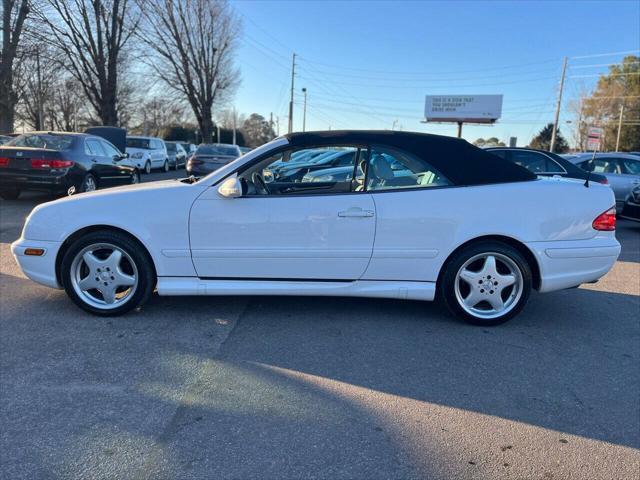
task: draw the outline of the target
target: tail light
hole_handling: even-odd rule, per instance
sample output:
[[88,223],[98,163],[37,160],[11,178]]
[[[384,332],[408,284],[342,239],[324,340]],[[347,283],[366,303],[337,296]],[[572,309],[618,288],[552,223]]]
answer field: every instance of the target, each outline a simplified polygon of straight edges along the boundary
[[615,207],[611,207],[611,208],[604,212],[594,219],[592,223],[593,229],[600,231],[614,231],[616,227],[616,211]]
[[605,176],[599,183],[607,185],[609,184],[608,180]]
[[68,160],[50,159],[31,159],[31,168],[36,169],[55,169],[68,168],[73,166],[74,162]]
[[8,167],[9,163],[9,158],[7,157],[0,157],[0,167]]

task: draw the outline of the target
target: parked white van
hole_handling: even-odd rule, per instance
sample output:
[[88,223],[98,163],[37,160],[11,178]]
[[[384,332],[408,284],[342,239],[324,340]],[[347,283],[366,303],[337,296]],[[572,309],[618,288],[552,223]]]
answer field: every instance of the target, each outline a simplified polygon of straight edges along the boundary
[[129,159],[133,166],[146,173],[150,173],[153,168],[161,168],[165,171],[169,171],[169,163],[168,154],[165,143],[162,139],[156,137],[128,136],[126,143],[126,151],[129,155]]

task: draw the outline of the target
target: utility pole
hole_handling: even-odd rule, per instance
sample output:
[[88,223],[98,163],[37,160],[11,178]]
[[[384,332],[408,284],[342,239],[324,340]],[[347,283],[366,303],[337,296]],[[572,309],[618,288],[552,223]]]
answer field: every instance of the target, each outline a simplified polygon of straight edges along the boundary
[[220,140],[220,128],[219,124],[216,125],[217,133],[217,143],[221,143]]
[[43,120],[42,97],[42,83],[40,63],[40,58],[39,49],[40,48],[36,47],[36,57],[37,79],[37,106],[38,126],[37,130],[44,130]]
[[270,119],[269,124],[272,131],[274,130],[273,127],[274,124],[273,119],[273,112],[270,112]]
[[233,110],[233,145],[236,145],[236,110],[234,105]]
[[293,125],[293,111],[294,89],[295,65],[295,59],[297,54],[293,53],[292,58],[291,82],[290,95],[289,109],[288,130],[288,134],[292,133]]
[[618,127],[616,143],[616,152],[619,152],[619,148],[620,142],[621,132],[622,122],[624,110],[624,101],[621,105],[620,110]]
[[304,99],[303,116],[303,124],[302,131],[305,132],[306,130],[306,117],[307,97],[307,90],[306,88],[302,88],[302,91],[304,95]]
[[279,116],[276,116],[276,120],[277,130],[276,132],[277,136],[280,136],[279,118]]
[[564,57],[563,65],[559,90],[556,108],[555,117],[552,133],[552,136],[550,146],[550,152],[554,152],[555,144],[557,136],[559,118],[561,106],[564,85],[568,60],[568,57]]

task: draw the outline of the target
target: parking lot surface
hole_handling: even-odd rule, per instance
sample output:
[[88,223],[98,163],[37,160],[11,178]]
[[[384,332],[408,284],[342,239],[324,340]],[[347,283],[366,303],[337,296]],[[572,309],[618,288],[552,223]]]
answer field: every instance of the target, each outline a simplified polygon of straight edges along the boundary
[[[617,265],[600,283],[532,297],[522,314],[505,325],[492,328],[472,327],[451,317],[438,304],[393,300],[287,297],[155,297],[138,312],[119,318],[97,318],[77,309],[63,292],[40,286],[25,278],[10,255],[9,244],[19,236],[26,214],[46,197],[30,194],[16,201],[0,202],[0,479],[60,478],[289,478],[634,479],[640,472],[640,224],[619,220],[618,236],[624,248]],[[145,176],[143,180],[176,177],[174,173]]]

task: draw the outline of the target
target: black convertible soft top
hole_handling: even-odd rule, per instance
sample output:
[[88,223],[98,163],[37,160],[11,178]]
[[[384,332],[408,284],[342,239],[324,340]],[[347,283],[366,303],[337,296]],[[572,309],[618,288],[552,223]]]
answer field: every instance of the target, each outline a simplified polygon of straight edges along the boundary
[[536,175],[525,168],[476,147],[464,140],[451,137],[411,132],[389,131],[367,131],[361,130],[339,131],[326,131],[294,133],[285,136],[291,145],[300,147],[327,146],[339,144],[373,145],[377,144],[395,147],[422,158],[456,185],[476,185],[536,180]]

